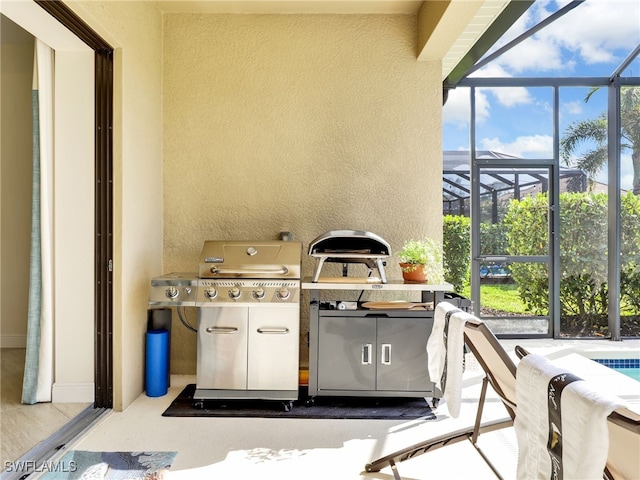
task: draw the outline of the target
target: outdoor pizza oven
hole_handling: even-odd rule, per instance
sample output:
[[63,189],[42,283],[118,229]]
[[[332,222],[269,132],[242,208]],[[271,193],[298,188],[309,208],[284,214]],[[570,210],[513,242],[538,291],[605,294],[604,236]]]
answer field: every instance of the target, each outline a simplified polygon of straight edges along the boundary
[[369,269],[369,277],[376,269],[381,283],[387,283],[384,269],[385,261],[391,254],[391,249],[389,244],[379,236],[371,232],[351,230],[337,230],[324,233],[311,242],[309,249],[309,255],[317,259],[317,263],[312,282],[322,281],[321,272],[324,263],[341,263],[343,267],[343,277],[347,276],[348,264],[365,264]]

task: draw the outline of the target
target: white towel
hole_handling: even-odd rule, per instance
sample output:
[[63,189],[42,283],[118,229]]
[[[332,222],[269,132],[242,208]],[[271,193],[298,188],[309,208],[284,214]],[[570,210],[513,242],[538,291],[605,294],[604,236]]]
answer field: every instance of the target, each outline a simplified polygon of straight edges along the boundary
[[463,311],[459,311],[453,313],[450,317],[448,329],[447,342],[447,356],[446,381],[443,396],[450,414],[454,418],[458,418],[460,411],[462,392],[462,379],[464,367],[464,328],[467,320],[477,318],[471,314]]
[[[562,467],[564,480],[580,480],[601,479],[606,462],[609,444],[607,422],[607,416],[614,410],[624,405],[623,401],[617,397],[596,391],[591,383],[580,380],[564,386],[561,397]],[[534,354],[529,354],[522,359],[517,368],[516,381],[516,391],[517,411],[514,424],[518,443],[518,457],[517,478],[520,480],[552,478],[552,462],[547,447],[549,435],[549,402],[548,388],[549,382],[553,377],[568,372],[563,368],[554,365],[544,357]]]
[[446,348],[444,333],[447,313],[460,310],[451,303],[442,301],[436,305],[434,313],[434,321],[431,333],[427,341],[428,367],[429,376],[432,382],[434,382],[437,388],[442,391],[441,379],[444,371],[446,355]]

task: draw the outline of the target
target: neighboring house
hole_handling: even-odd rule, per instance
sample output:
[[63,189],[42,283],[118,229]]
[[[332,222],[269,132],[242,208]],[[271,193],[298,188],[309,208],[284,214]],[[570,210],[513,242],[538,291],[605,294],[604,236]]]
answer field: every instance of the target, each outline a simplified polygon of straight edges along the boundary
[[[113,286],[113,402],[115,410],[125,409],[144,389],[144,337],[150,278],[170,271],[195,271],[201,246],[206,239],[275,238],[281,230],[291,231],[305,246],[320,233],[333,229],[359,229],[377,232],[397,250],[408,237],[441,237],[442,135],[443,79],[458,71],[469,51],[484,52],[499,35],[492,28],[504,31],[519,15],[500,15],[513,8],[523,11],[530,2],[488,1],[415,2],[158,2],[124,1],[69,1],[64,3],[114,48],[113,150],[114,191]],[[74,257],[71,247],[56,264],[56,382],[60,388],[93,383],[93,281],[90,257],[93,222],[60,210],[58,233],[79,244],[82,254]],[[30,33],[49,42],[56,51],[56,70],[92,75],[91,52],[59,40],[65,33],[30,0],[2,2],[2,12]],[[59,185],[56,192],[72,207],[75,192],[77,207],[91,205],[92,157],[83,153],[79,157],[87,168]],[[172,373],[195,373],[195,335],[184,328],[173,329]],[[88,136],[81,132],[86,120],[70,132],[68,121],[57,124],[59,148]],[[68,115],[90,102],[75,100],[56,104]],[[74,173],[65,155],[58,155],[55,167],[66,174]],[[63,80],[58,86],[71,94],[88,86]],[[302,272],[309,276],[313,263],[304,255]],[[388,276],[400,277],[399,267],[390,264]],[[303,312],[303,338],[309,323]]]

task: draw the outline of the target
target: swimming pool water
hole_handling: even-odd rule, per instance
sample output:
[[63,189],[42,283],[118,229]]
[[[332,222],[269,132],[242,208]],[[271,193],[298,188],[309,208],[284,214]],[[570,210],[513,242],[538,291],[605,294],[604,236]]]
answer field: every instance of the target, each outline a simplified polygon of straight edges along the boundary
[[613,369],[634,379],[640,381],[640,358],[627,358],[623,359],[592,359],[601,364]]

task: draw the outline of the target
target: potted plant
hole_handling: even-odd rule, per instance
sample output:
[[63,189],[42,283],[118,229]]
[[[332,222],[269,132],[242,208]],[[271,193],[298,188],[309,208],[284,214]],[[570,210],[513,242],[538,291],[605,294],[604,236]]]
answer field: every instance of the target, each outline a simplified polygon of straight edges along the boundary
[[410,283],[430,283],[435,284],[444,282],[443,267],[443,248],[441,243],[430,238],[426,238],[422,240],[410,240],[406,242],[398,253],[397,253],[405,282]]

